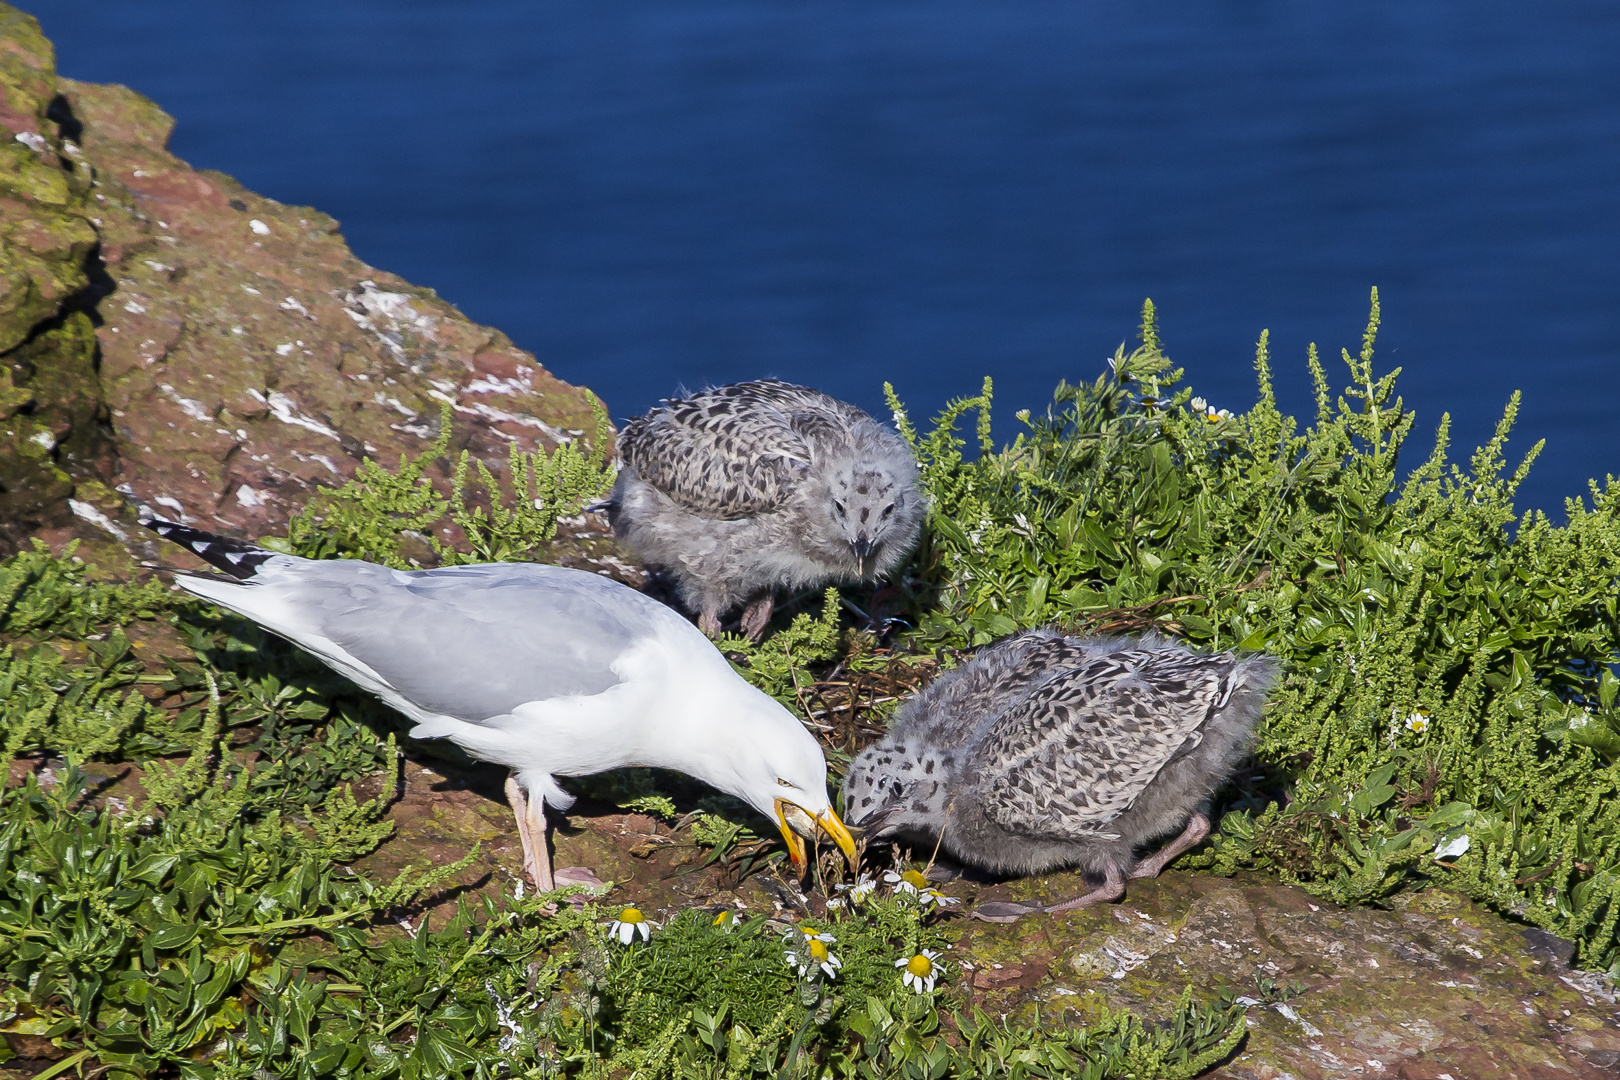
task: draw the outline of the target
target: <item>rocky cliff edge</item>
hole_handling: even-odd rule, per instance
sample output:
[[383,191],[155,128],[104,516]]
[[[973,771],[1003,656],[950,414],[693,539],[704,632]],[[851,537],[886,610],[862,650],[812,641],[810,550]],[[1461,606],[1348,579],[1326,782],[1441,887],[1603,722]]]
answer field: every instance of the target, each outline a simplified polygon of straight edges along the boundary
[[332,217],[254,194],[223,173],[195,169],[166,150],[175,122],[155,104],[124,86],[82,83],[56,75],[53,49],[32,17],[0,3],[0,556],[39,536],[56,545],[73,536],[106,544],[129,536],[125,492],[183,518],[244,536],[276,535],[317,486],[341,483],[367,456],[389,464],[433,441],[444,403],[453,408],[457,445],[500,471],[512,443],[527,451],[594,431],[591,393],[559,381],[499,332],[474,323],[432,292],[363,263],[348,249]]

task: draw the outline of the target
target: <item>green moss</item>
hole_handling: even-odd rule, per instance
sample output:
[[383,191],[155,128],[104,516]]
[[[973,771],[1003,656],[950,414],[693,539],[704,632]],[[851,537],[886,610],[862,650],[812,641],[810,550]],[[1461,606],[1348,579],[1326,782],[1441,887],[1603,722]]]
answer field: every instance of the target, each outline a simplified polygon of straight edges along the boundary
[[6,108],[15,115],[44,116],[44,109],[55,92],[54,49],[35,18],[10,5],[0,4],[0,41],[4,41],[5,47],[0,53],[0,92],[4,92]]
[[88,168],[64,153],[54,124],[46,113],[57,92],[53,50],[34,19],[8,6],[0,5],[0,90],[5,96],[5,110],[16,129],[42,138],[39,151],[14,141],[8,133],[0,143],[0,238],[5,252],[4,291],[0,293],[0,355],[24,342],[40,322],[57,314],[63,302],[87,285],[86,261],[97,240],[85,206],[91,182]]
[[88,285],[87,263],[98,240],[85,205],[90,186],[89,168],[65,152],[47,112],[56,92],[53,51],[33,18],[0,4],[0,87],[10,125],[41,140],[33,149],[0,132],[0,251],[5,252],[0,280],[0,524],[0,552],[16,549],[33,530],[61,523],[74,484],[59,463],[61,454],[89,453],[99,392],[94,366],[94,334],[86,317],[63,308]]
[[73,462],[85,471],[111,450],[99,421],[102,410],[95,364],[96,339],[88,315],[77,311],[0,358],[0,523],[0,550],[22,546],[27,536],[47,524],[60,524],[65,502],[76,486],[63,464]]

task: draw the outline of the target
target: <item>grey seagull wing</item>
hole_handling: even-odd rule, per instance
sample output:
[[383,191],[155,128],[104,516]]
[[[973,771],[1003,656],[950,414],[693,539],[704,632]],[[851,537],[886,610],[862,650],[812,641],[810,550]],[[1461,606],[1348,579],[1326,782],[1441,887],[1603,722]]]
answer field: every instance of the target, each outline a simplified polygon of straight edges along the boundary
[[1133,650],[1109,653],[1084,662],[1048,680],[989,726],[981,743],[980,785],[983,810],[993,822],[1015,833],[1038,837],[1079,839],[1107,835],[1109,824],[1132,806],[1138,796],[1168,764],[1200,745],[1203,724],[1230,694],[1236,661],[1230,654],[1208,656]]
[[687,509],[707,517],[732,520],[768,512],[781,504],[812,463],[811,447],[792,421],[801,395],[779,391],[803,391],[788,384],[769,380],[722,387],[669,402],[625,425],[617,444],[627,466],[633,467],[641,478]]
[[511,711],[525,702],[599,693],[622,681],[612,664],[651,633],[649,614],[639,608],[656,603],[621,585],[586,572],[532,564],[487,564],[420,571],[399,571],[357,561],[274,561],[265,567],[257,584],[232,588],[217,599],[320,655],[359,661],[405,700],[426,711],[476,723]]

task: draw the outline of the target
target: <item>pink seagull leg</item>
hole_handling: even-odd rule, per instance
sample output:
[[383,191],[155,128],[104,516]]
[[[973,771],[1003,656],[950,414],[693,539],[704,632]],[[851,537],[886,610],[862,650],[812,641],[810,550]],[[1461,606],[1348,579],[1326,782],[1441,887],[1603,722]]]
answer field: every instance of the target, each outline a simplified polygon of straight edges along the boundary
[[515,776],[509,776],[505,785],[505,793],[514,814],[524,855],[524,867],[539,892],[551,892],[555,887],[546,836],[547,830],[543,800],[532,800],[526,797]]
[[1194,813],[1182,834],[1150,858],[1138,864],[1129,876],[1133,879],[1156,877],[1172,861],[1181,854],[1204,839],[1208,835],[1211,825],[1209,819],[1201,813]]

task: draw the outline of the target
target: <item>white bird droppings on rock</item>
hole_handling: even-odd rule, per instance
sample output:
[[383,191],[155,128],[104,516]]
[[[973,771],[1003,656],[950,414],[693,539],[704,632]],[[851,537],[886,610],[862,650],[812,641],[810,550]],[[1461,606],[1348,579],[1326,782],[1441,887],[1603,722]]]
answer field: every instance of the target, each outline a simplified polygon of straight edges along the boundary
[[74,499],[69,499],[69,507],[74,515],[101,528],[119,540],[125,542],[128,538],[126,532],[92,504]]
[[267,405],[275,418],[286,424],[303,427],[316,433],[340,442],[341,438],[336,431],[326,425],[299,413],[295,403],[288,397],[278,391],[271,391],[266,395],[255,389],[250,388],[248,393],[257,400]]
[[185,413],[194,420],[203,421],[213,421],[213,413],[197,400],[185,397],[178,393],[171,384],[160,384],[159,388],[171,401],[180,406]]

